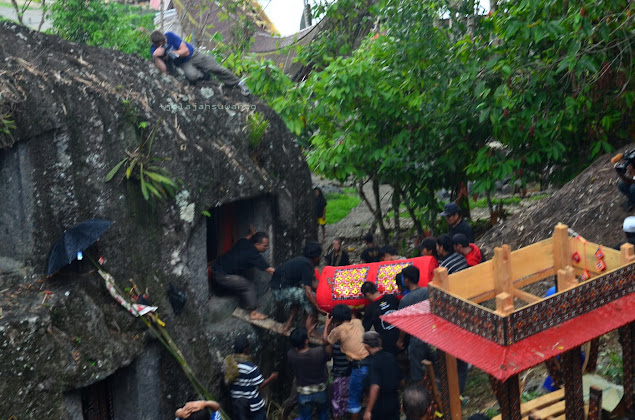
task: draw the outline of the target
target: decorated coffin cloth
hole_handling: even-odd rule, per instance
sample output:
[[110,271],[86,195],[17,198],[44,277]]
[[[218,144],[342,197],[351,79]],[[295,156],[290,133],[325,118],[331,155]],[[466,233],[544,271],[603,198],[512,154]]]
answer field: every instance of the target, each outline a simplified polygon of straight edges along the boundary
[[360,291],[362,284],[367,281],[375,283],[381,295],[388,293],[400,295],[395,278],[406,266],[413,265],[420,269],[419,285],[425,287],[431,279],[432,272],[438,265],[437,260],[430,256],[426,256],[411,259],[335,267],[327,266],[322,270],[319,280],[316,296],[317,301],[320,308],[329,312],[338,304],[345,304],[351,307],[363,307],[370,303],[363,296]]

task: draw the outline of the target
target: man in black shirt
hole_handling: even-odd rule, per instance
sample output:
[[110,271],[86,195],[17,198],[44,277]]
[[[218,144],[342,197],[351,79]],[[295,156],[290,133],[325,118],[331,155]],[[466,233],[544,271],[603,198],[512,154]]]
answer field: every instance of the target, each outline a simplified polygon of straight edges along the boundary
[[364,334],[363,342],[370,355],[367,361],[369,368],[368,382],[370,386],[367,406],[363,418],[365,420],[399,420],[400,414],[399,394],[398,389],[401,383],[400,371],[398,363],[394,355],[383,350],[380,335],[374,331],[369,331]]
[[317,313],[327,313],[319,308],[313,289],[317,287],[317,281],[315,278],[315,267],[319,262],[322,249],[319,243],[315,242],[308,242],[305,247],[302,256],[296,257],[282,264],[275,272],[272,278],[271,285],[272,292],[275,300],[278,304],[290,304],[289,317],[284,325],[284,332],[289,331],[294,320],[301,305],[304,309],[306,314],[306,329],[310,331],[315,328],[312,327],[317,321]]
[[364,238],[366,245],[366,249],[361,253],[360,257],[364,263],[368,263],[379,262],[379,248],[374,245],[374,239],[372,234],[367,234]]
[[349,257],[347,253],[342,248],[343,238],[335,238],[332,243],[332,252],[328,254],[324,257],[325,263],[328,266],[332,266],[336,267],[341,266],[346,266],[350,264]]
[[[297,328],[290,333],[290,340],[293,348],[288,351],[287,356],[289,364],[295,373],[298,396],[298,409],[301,420],[317,419],[322,420],[328,420],[329,412],[329,400],[327,390],[328,382],[326,364],[331,357],[331,345],[324,346],[310,347],[307,330],[303,328]],[[315,416],[313,413],[315,408]]]
[[474,234],[471,226],[461,217],[460,212],[459,206],[455,202],[451,202],[444,206],[444,211],[440,214],[442,217],[446,217],[449,227],[449,234],[451,238],[457,233],[461,233],[465,235],[469,243],[474,243]]
[[269,236],[263,232],[256,232],[252,227],[246,237],[242,238],[226,253],[216,259],[213,269],[215,283],[223,289],[231,291],[239,295],[243,307],[250,312],[250,318],[256,320],[266,319],[267,315],[261,313],[256,310],[257,304],[257,290],[255,284],[244,276],[250,268],[257,268],[273,276],[275,271],[263,257],[261,253],[266,251],[269,247]]
[[398,299],[392,294],[380,294],[375,284],[367,281],[361,286],[361,292],[371,303],[366,309],[362,322],[365,330],[369,331],[371,327],[374,327],[375,331],[379,333],[382,339],[384,349],[396,355],[399,350],[396,345],[400,332],[395,326],[385,322],[380,319],[381,316],[391,313],[397,310],[399,305]]

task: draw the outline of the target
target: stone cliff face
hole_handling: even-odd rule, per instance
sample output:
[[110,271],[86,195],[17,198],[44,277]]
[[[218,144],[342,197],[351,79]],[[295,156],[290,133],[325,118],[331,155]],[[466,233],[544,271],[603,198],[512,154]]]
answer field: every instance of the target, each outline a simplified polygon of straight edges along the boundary
[[[141,321],[134,319],[108,295],[103,280],[87,265],[47,279],[45,273],[49,249],[66,229],[85,219],[102,218],[115,221],[91,252],[101,254],[121,289],[129,287],[131,278],[148,295],[199,378],[216,395],[220,395],[220,360],[229,353],[233,337],[241,331],[252,335],[265,372],[279,366],[287,341],[230,317],[238,302],[233,297],[208,297],[207,262],[246,232],[250,223],[270,233],[272,246],[268,258],[274,266],[299,253],[305,240],[314,236],[310,174],[301,152],[279,117],[261,101],[208,81],[191,87],[184,80],[159,73],[150,62],[115,52],[71,43],[8,23],[0,23],[0,112],[16,122],[10,136],[0,137],[0,408],[0,415],[25,419],[89,418],[89,411],[122,419],[171,419],[175,408],[196,396],[174,359],[153,339]],[[147,151],[153,130],[152,163],[165,169],[178,184],[176,197],[148,202],[143,198],[138,180],[122,180],[125,166],[112,181],[105,183],[106,174],[129,153],[143,143]],[[170,283],[184,290],[189,298],[182,314],[174,316],[165,292]],[[256,111],[269,122],[263,135],[254,137],[246,119]],[[266,275],[255,274],[261,297],[268,302]],[[263,358],[265,351],[276,356]]]

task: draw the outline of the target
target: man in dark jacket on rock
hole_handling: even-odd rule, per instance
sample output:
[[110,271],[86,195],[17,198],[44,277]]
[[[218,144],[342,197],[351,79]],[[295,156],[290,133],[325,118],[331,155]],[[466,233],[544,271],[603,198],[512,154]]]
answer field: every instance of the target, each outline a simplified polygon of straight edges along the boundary
[[253,267],[273,275],[275,271],[263,257],[261,253],[266,251],[269,247],[269,236],[263,232],[257,232],[251,227],[250,232],[246,237],[242,238],[226,253],[217,258],[213,266],[214,282],[223,289],[231,291],[239,295],[243,307],[250,312],[250,319],[255,320],[263,320],[268,316],[257,311],[257,292],[256,285],[245,277],[246,272]]

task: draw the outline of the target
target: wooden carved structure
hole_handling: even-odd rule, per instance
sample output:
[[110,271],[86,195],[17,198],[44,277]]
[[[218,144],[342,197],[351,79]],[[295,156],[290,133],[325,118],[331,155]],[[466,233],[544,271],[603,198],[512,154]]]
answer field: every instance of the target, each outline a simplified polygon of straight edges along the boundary
[[[503,420],[540,419],[537,407],[560,406],[564,415],[547,417],[577,420],[587,418],[598,419],[597,405],[601,398],[596,389],[592,393],[591,409],[584,408],[580,345],[591,341],[585,368],[594,368],[597,355],[597,338],[610,331],[619,329],[623,349],[624,383],[624,404],[628,411],[633,410],[634,370],[633,358],[635,326],[635,255],[633,245],[626,244],[618,251],[593,244],[576,234],[570,235],[567,226],[559,223],[555,228],[553,237],[512,252],[508,245],[496,248],[493,259],[449,276],[444,268],[436,268],[433,282],[429,286],[430,300],[384,316],[384,320],[438,348],[440,361],[441,405],[446,419],[458,420],[462,418],[456,359],[460,358],[490,374],[493,391],[499,402]],[[549,361],[557,378],[565,388],[521,407],[518,375],[527,368]],[[523,287],[552,277],[556,279],[557,293],[545,298],[526,292]],[[496,309],[490,309],[480,304],[495,298]],[[554,364],[556,356],[561,355],[560,361]]]

